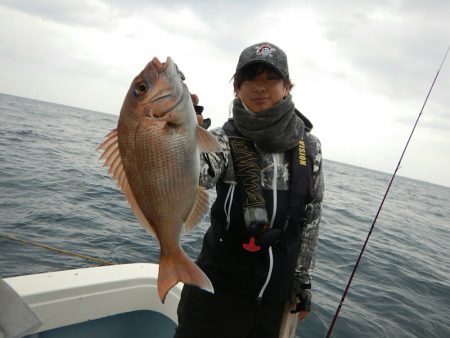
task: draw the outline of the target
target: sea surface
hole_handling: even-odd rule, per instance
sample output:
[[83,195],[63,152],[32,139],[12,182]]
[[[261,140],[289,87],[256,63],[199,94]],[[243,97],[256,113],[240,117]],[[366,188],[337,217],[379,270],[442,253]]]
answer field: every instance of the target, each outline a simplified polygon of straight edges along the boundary
[[[84,254],[115,263],[158,262],[159,244],[139,226],[124,198],[98,160],[97,148],[107,133],[116,126],[118,117],[76,108],[0,94],[0,276],[4,278],[12,276],[98,265],[92,262],[14,241],[2,236],[10,236]],[[358,337],[450,337],[450,188],[398,176],[395,180],[375,227],[333,331],[333,337],[347,338]],[[297,337],[325,337],[350,275],[386,189],[391,175],[332,161],[324,160],[326,188],[317,260],[313,283],[313,298],[312,313],[297,327]],[[208,216],[193,232],[183,237],[182,242],[187,253],[193,258],[198,255],[204,233],[208,226]]]

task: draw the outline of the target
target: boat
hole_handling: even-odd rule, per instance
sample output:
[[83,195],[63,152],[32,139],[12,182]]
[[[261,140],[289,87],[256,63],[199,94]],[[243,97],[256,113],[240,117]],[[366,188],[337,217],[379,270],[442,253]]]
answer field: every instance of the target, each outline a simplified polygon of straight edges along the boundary
[[[35,314],[42,324],[27,335],[27,338],[146,338],[165,338],[174,336],[177,325],[177,309],[183,284],[179,283],[169,291],[164,304],[160,301],[157,290],[157,282],[159,265],[150,263],[133,263],[127,264],[111,265],[43,273],[6,278],[3,280]],[[297,316],[286,311],[280,332],[280,338],[294,338],[297,324]]]
[[145,337],[162,338],[173,337],[177,323],[177,308],[181,293],[182,284],[180,283],[170,290],[163,305],[159,299],[157,289],[158,265],[149,263],[134,263],[128,264],[94,267],[36,274],[5,278],[4,280],[22,299],[26,303],[42,322],[41,326],[26,337],[31,338],[91,338],[120,338],[131,337],[136,338]]

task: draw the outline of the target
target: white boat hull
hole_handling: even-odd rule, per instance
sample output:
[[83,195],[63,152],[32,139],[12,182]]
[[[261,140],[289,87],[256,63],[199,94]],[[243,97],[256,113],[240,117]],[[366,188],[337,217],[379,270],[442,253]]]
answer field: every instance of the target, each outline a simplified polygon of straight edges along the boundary
[[31,308],[44,324],[35,332],[41,332],[129,312],[143,310],[150,310],[161,314],[171,319],[175,328],[177,321],[177,309],[182,287],[181,283],[171,289],[163,305],[159,299],[157,289],[158,264],[137,263],[130,264],[107,266],[62,271],[15,277],[4,279],[23,299]]

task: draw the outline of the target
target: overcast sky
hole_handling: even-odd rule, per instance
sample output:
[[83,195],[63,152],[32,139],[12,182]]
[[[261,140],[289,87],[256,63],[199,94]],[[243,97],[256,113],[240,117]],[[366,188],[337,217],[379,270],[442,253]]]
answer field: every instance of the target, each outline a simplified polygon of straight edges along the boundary
[[[19,1],[0,0],[0,92],[69,105],[117,115],[133,77],[155,56],[163,60],[170,55],[186,76],[186,81],[192,93],[197,93],[205,109],[204,115],[211,118],[214,126],[220,126],[228,117],[233,94],[231,80],[240,51],[247,46],[262,41],[269,41],[283,48],[288,56],[291,76],[294,83],[293,96],[295,104],[314,124],[313,132],[322,140],[324,158],[387,172],[393,172],[434,77],[450,42],[450,0],[379,0],[251,1],[235,0],[205,1],[99,0],[60,0]],[[450,60],[446,60],[398,174],[450,187]]]

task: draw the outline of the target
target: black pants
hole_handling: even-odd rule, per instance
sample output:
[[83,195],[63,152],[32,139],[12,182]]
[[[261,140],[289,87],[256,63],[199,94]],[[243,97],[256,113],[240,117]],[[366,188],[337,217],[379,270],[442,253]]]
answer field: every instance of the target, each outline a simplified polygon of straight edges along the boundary
[[178,317],[179,325],[176,331],[175,338],[278,338],[284,306],[284,302],[277,304],[263,304],[247,301],[232,295],[226,294],[211,294],[196,287],[185,285],[183,289],[178,309]]

